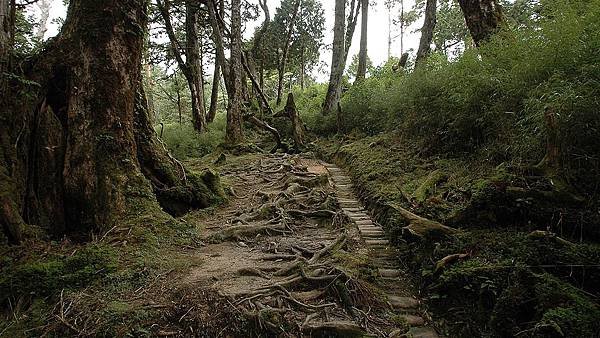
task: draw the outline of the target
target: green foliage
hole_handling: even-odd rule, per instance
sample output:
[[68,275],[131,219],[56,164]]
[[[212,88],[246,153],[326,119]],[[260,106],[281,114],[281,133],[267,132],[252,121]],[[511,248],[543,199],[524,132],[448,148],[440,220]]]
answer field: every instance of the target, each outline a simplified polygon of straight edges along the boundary
[[0,303],[4,302],[9,297],[17,297],[21,295],[32,295],[36,297],[41,297],[55,295],[63,289],[75,289],[86,286],[93,281],[97,280],[116,269],[116,257],[112,249],[98,245],[90,245],[77,250],[73,255],[56,257],[22,264],[8,265],[2,269],[0,276]]
[[[162,138],[169,150],[176,158],[184,160],[184,159],[201,157],[212,152],[216,147],[222,143],[225,138],[226,115],[222,114],[218,114],[213,123],[209,124],[207,132],[199,133],[194,130],[191,124],[168,123],[164,124],[164,128],[162,131]],[[161,133],[161,127],[160,125],[156,127],[159,136]]]
[[389,65],[383,67],[361,84],[352,86],[343,97],[343,126],[345,131],[357,130],[369,134],[396,129],[419,140],[422,148],[432,153],[471,153],[483,150],[492,161],[539,161],[544,154],[547,128],[544,113],[550,111],[557,116],[561,150],[565,157],[562,162],[569,164],[572,171],[594,169],[600,158],[600,117],[597,112],[600,94],[600,65],[596,56],[600,46],[600,0],[567,4],[556,1],[544,1],[535,27],[524,26],[498,35],[493,41],[478,49],[468,49],[456,61],[448,61],[444,55],[431,55],[426,64],[410,73],[400,71],[394,72]]

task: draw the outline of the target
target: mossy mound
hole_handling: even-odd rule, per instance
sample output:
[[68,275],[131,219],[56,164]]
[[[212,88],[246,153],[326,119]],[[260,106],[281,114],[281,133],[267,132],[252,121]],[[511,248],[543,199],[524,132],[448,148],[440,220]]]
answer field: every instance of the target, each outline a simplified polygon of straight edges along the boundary
[[[600,246],[596,244],[598,229],[597,201],[591,198],[586,200],[564,199],[551,179],[506,163],[495,163],[478,153],[456,157],[439,155],[433,156],[421,153],[415,143],[399,134],[389,133],[368,137],[351,135],[342,140],[319,141],[321,156],[336,162],[349,171],[360,195],[398,246],[404,266],[413,271],[421,285],[436,319],[447,328],[449,336],[465,337],[478,336],[567,336],[571,337],[592,336],[600,332],[597,322],[600,313],[595,299],[600,295]],[[404,241],[400,234],[405,222],[394,209],[396,205],[440,223],[460,228],[460,232],[448,237],[411,243]]]
[[78,249],[71,255],[58,255],[48,258],[21,263],[9,261],[0,274],[0,302],[5,303],[9,297],[16,299],[22,296],[45,297],[59,294],[63,289],[74,290],[86,286],[95,281],[99,280],[116,269],[116,254],[113,249],[100,245],[90,245]]

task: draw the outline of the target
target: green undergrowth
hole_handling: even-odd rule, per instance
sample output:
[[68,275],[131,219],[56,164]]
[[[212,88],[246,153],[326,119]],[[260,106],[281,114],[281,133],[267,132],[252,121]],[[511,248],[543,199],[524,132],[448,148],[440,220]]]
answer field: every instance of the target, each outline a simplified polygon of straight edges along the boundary
[[[46,332],[56,336],[78,335],[77,330],[85,330],[87,334],[104,336],[149,335],[156,333],[150,326],[162,318],[160,309],[143,305],[167,297],[158,287],[168,275],[183,273],[192,267],[204,263],[186,252],[191,249],[198,248],[202,243],[200,237],[201,225],[183,219],[175,219],[157,207],[157,203],[150,198],[135,198],[148,191],[129,191],[128,195],[134,197],[129,202],[132,210],[114,228],[93,234],[88,242],[74,242],[66,238],[55,240],[28,238],[21,247],[0,245],[0,336],[12,334],[18,336],[38,336]],[[62,319],[60,312],[68,307]]]
[[[490,159],[482,152],[459,156],[423,154],[413,139],[398,132],[370,136],[351,134],[344,137],[317,141],[322,157],[336,162],[349,172],[361,198],[374,213],[375,217],[386,229],[400,250],[401,265],[412,271],[434,315],[450,336],[463,337],[483,336],[566,337],[589,337],[600,334],[598,298],[600,294],[600,248],[598,234],[598,218],[593,215],[598,206],[590,199],[582,203],[564,201],[552,194],[553,186],[546,178],[532,175],[520,167]],[[402,227],[407,225],[393,207],[401,206],[417,214],[460,229],[457,235],[436,242],[416,241],[403,236]],[[441,259],[456,254],[465,255],[442,266],[435,265]],[[533,231],[550,231],[560,237],[535,236]]]

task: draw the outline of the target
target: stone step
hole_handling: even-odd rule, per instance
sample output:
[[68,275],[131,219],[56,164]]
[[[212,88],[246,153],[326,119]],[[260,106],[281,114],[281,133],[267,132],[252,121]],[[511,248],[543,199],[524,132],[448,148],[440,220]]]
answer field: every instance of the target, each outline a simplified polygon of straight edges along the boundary
[[[364,214],[363,215],[355,213],[350,213],[346,212],[345,214],[354,222],[359,222],[370,221],[370,217]],[[370,226],[376,226],[374,223],[372,224],[367,224]]]
[[365,239],[365,243],[370,246],[387,246],[389,243],[390,242],[386,239],[382,239],[372,240],[367,239],[366,241]]
[[407,337],[414,338],[438,338],[440,337],[434,329],[430,327],[412,327],[403,337],[409,338]]
[[397,265],[395,261],[393,260],[385,260],[375,259],[371,259],[371,261],[373,265],[379,268],[388,269],[392,269],[396,267]]
[[364,212],[364,209],[357,207],[342,207],[342,210],[346,212]]
[[358,220],[357,219],[356,224],[360,226],[361,225],[373,226],[377,226],[372,220],[368,219],[369,220]]
[[385,233],[384,233],[381,231],[361,231],[360,233],[362,237],[363,237],[366,239],[386,239],[385,237]]
[[358,224],[360,225],[357,225],[360,232],[367,231],[383,231],[383,229],[373,224],[368,225],[362,224]]
[[402,273],[400,270],[394,269],[385,269],[382,268],[378,269],[378,272],[381,277],[395,278],[399,277]]
[[409,325],[414,327],[415,326],[422,326],[425,324],[425,320],[421,317],[416,315],[407,314],[405,315],[401,315],[401,319],[402,317],[406,322]]
[[417,299],[411,297],[395,296],[388,296],[388,301],[393,308],[398,309],[413,309],[418,307],[420,303]]

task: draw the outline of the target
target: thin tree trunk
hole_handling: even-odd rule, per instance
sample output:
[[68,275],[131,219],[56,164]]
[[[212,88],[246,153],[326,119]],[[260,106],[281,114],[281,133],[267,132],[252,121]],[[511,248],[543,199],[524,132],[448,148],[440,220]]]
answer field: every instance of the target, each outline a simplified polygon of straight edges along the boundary
[[300,76],[300,81],[301,89],[304,90],[305,88],[305,66],[306,68],[305,62],[306,64],[305,57],[305,48],[303,45],[301,49],[300,59],[301,63]]
[[417,65],[427,57],[430,52],[430,48],[436,23],[437,0],[427,0],[426,5],[424,22],[421,31],[421,35],[420,42],[416,57],[416,63]]
[[184,75],[187,73],[186,77],[190,86],[192,105],[192,113],[194,128],[200,132],[204,131],[206,124],[206,115],[204,103],[203,88],[203,83],[200,56],[200,48],[198,32],[198,5],[190,0],[185,1],[186,13],[186,20],[185,24],[186,36],[186,71],[184,71]]
[[347,28],[345,38],[345,47],[341,72],[343,73],[347,60],[349,51],[353,38],[361,7],[361,0],[352,0],[351,3],[350,12],[348,16],[347,23]]
[[212,33],[212,38],[215,45],[215,55],[216,59],[215,62],[220,65],[220,69],[222,73],[224,79],[225,87],[228,93],[228,98],[230,95],[230,81],[229,70],[226,59],[225,54],[225,50],[224,41],[218,17],[217,10],[215,4],[213,0],[207,0],[207,6],[209,14],[209,20],[211,25]]
[[289,22],[283,51],[282,55],[279,61],[279,65],[278,70],[279,74],[278,81],[278,86],[276,104],[280,105],[282,100],[283,86],[283,77],[284,77],[287,60],[288,55],[291,42],[291,38],[297,15],[299,10],[300,0],[296,0],[295,4],[293,9],[292,16]]
[[192,119],[194,127],[197,131],[204,131],[206,124],[206,115],[205,111],[200,72],[200,64],[198,36],[198,10],[197,5],[188,0],[185,2],[186,16],[185,24],[186,36],[186,61],[184,61],[181,52],[181,45],[176,36],[171,20],[169,11],[170,1],[166,0],[164,2],[157,0],[157,6],[165,24],[165,28],[171,44],[171,48],[180,69],[186,78],[190,92],[192,107]]
[[323,115],[326,115],[334,111],[337,107],[341,93],[341,82],[344,65],[345,43],[345,10],[346,0],[336,0],[335,5],[334,35],[331,67],[330,78],[327,92],[322,111]]
[[8,71],[9,67],[9,59],[10,53],[12,49],[11,38],[11,31],[10,8],[10,4],[9,0],[0,0],[0,89],[4,93],[4,91],[6,84],[4,73]]
[[405,22],[404,15],[405,17],[404,8],[404,0],[400,0],[401,11],[400,16],[400,55],[404,55],[404,40],[405,26]]
[[230,64],[229,81],[231,86],[229,104],[227,111],[226,142],[230,144],[237,144],[243,141],[242,116],[242,55],[241,30],[241,15],[240,10],[241,4],[241,0],[231,0],[231,23]]
[[387,47],[387,57],[388,61],[390,60],[391,56],[392,36],[392,16],[391,12],[392,8],[390,3],[387,7],[388,13],[388,18],[387,16],[388,22],[388,28]]
[[207,122],[213,122],[217,112],[218,106],[219,90],[219,86],[221,75],[220,67],[219,63],[215,61],[212,84],[211,94],[210,107],[207,116]]
[[367,54],[367,50],[368,22],[368,16],[369,0],[361,0],[362,9],[361,26],[361,34],[359,55],[359,59],[357,72],[356,77],[356,81],[360,81],[364,80],[366,76],[367,60],[368,56]]
[[480,46],[483,42],[487,40],[500,29],[504,19],[501,6],[498,4],[497,0],[458,0],[460,6],[465,18],[466,23],[476,46]]

